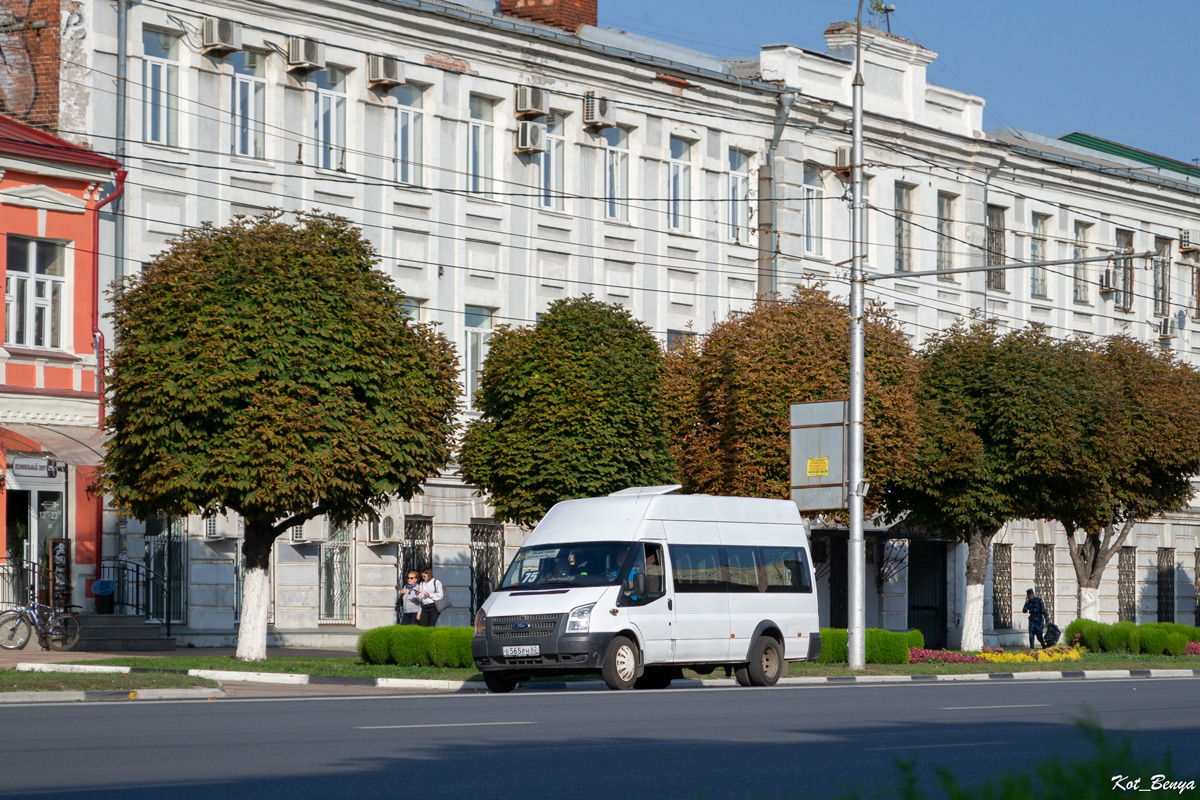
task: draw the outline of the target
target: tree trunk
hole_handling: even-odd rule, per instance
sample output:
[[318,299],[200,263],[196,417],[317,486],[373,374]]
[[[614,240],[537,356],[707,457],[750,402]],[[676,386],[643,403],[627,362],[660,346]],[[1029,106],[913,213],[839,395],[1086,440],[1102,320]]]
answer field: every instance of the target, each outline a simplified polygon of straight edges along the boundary
[[1098,621],[1098,587],[1085,587],[1081,585],[1079,589],[1078,608],[1078,618]]
[[270,606],[270,586],[269,567],[271,547],[277,535],[270,521],[253,524],[247,519],[244,542],[242,547],[245,567],[240,623],[236,656],[241,661],[261,661],[266,660],[267,628]]
[[1118,531],[1112,522],[1098,531],[1083,531],[1082,541],[1077,539],[1078,530],[1072,525],[1064,523],[1069,551],[1077,578],[1078,592],[1077,614],[1079,618],[1097,621],[1099,612],[1098,593],[1103,574],[1111,558],[1123,546],[1136,522],[1132,517],[1123,521]]
[[961,645],[960,650],[968,652],[977,652],[983,648],[983,623],[984,591],[991,541],[999,531],[999,527],[984,529],[973,524],[967,531],[968,556],[966,566],[966,594],[964,608]]

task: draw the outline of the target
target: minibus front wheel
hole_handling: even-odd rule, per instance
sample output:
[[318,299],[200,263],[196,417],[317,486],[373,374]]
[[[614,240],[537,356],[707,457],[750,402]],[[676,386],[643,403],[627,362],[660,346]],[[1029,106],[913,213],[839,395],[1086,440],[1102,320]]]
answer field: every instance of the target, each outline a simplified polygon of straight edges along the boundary
[[504,693],[511,692],[517,685],[521,677],[512,673],[506,672],[483,672],[484,682],[490,692],[497,693]]
[[633,687],[639,675],[639,657],[637,645],[626,636],[615,636],[611,642],[605,654],[602,666],[602,677],[609,688],[616,690],[627,690]]

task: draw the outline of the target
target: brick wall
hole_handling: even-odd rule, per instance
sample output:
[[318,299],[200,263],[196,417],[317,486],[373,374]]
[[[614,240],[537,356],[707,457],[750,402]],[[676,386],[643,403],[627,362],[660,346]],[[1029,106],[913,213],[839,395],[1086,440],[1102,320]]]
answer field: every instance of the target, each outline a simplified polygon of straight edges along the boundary
[[0,0],[0,11],[12,12],[15,23],[28,25],[36,21],[45,21],[45,29],[0,33],[0,47],[4,56],[0,60],[0,111],[24,122],[50,130],[57,128],[59,107],[59,73],[61,13],[59,0]]
[[499,10],[505,14],[563,29],[574,34],[581,25],[596,25],[598,18],[598,0],[499,0]]

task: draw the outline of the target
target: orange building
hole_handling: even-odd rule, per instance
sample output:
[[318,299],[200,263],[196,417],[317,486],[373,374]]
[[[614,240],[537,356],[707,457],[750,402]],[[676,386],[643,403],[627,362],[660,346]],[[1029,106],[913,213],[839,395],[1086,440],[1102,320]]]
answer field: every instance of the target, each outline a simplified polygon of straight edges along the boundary
[[103,498],[89,490],[103,454],[102,415],[103,338],[99,331],[98,222],[101,209],[123,190],[124,173],[118,162],[6,117],[0,116],[0,274],[4,278],[5,298],[0,320],[4,338],[0,350],[0,455],[4,464],[0,493],[0,603],[23,602],[25,589],[36,588],[42,598],[82,605],[100,559]]

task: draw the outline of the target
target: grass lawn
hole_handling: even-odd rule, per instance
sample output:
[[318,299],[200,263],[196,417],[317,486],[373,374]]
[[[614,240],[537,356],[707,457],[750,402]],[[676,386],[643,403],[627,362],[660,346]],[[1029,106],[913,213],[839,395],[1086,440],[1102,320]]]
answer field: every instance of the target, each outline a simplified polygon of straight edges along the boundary
[[[355,658],[309,658],[271,657],[262,662],[242,662],[231,656],[182,655],[175,657],[125,657],[85,662],[90,664],[129,666],[150,669],[188,670],[195,669],[295,673],[323,676],[452,680],[480,680],[481,676],[474,669],[377,665],[366,664]],[[845,664],[794,662],[789,665],[788,676],[793,677],[817,677],[863,675],[925,675],[1049,671],[1155,669],[1200,669],[1200,658],[1188,656],[1176,657],[1101,653],[1088,654],[1077,661],[1034,663],[868,665],[861,671],[850,670]],[[718,669],[709,677],[724,678],[724,670]],[[687,677],[704,677],[689,672]]]
[[20,672],[8,669],[0,671],[0,692],[99,691],[131,691],[149,689],[178,688],[217,688],[217,682],[189,676],[163,673],[137,674],[88,674]]

